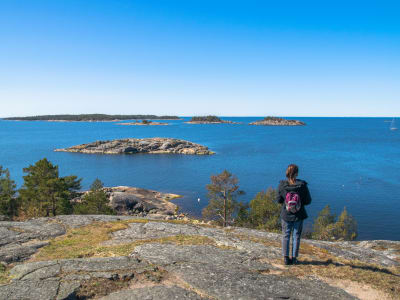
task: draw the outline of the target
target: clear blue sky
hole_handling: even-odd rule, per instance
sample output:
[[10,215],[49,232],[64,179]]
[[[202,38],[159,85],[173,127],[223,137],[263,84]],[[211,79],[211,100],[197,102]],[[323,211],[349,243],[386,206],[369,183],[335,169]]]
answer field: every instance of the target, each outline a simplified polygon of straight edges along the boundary
[[184,0],[180,1],[58,0],[0,0],[0,117],[64,113],[115,113],[193,115],[213,114],[229,116],[263,116],[267,115],[288,116],[400,116],[400,1],[252,1]]

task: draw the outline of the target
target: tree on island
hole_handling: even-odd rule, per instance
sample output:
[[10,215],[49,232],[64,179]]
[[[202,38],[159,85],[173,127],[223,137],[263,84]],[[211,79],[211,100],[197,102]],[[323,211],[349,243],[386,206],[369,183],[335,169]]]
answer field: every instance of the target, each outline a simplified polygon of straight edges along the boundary
[[97,178],[92,184],[89,191],[83,196],[80,203],[75,204],[74,209],[74,214],[106,214],[110,215],[115,214],[114,210],[108,206],[109,201],[107,196],[103,189],[103,183]]
[[16,185],[14,181],[10,177],[10,173],[8,169],[4,169],[0,165],[0,214],[12,217],[16,216],[18,207],[17,199],[15,198],[16,190]]
[[24,183],[22,187],[19,191],[22,213],[27,217],[42,217],[55,216],[59,214],[70,214],[72,211],[72,206],[69,201],[76,195],[76,191],[81,188],[80,184],[81,180],[74,176],[59,177],[58,166],[55,166],[45,158],[35,163],[35,164],[23,169],[23,171],[28,174],[22,178],[24,178]]
[[222,122],[222,121],[219,117],[215,116],[208,115],[210,116],[196,116],[191,118],[190,122]]
[[237,196],[244,194],[244,192],[239,190],[238,181],[237,177],[233,175],[226,170],[225,170],[220,174],[211,176],[211,183],[206,186],[210,200],[207,207],[203,208],[202,214],[205,218],[213,220],[225,227],[227,224],[231,224],[235,215],[240,207],[240,206],[236,200]]

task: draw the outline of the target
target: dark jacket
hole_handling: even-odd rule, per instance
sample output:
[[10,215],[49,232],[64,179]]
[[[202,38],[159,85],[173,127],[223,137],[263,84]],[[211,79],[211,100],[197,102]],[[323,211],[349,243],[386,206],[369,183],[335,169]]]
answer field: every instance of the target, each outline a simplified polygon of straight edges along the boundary
[[[284,180],[280,181],[276,198],[277,202],[282,204],[281,217],[285,222],[297,221],[306,219],[308,216],[304,206],[310,204],[312,200],[310,193],[307,186],[307,182],[299,179],[297,179],[294,185],[290,185],[288,181]],[[286,194],[289,192],[295,192],[299,194],[301,202],[301,207],[299,211],[295,213],[287,212],[285,204]]]

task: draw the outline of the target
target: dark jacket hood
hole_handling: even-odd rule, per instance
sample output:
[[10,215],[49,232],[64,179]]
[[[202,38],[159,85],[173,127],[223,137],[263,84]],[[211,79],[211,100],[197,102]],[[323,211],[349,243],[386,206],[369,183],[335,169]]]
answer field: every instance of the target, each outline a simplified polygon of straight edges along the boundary
[[286,180],[282,180],[281,182],[283,190],[284,188],[287,192],[292,191],[298,191],[303,188],[307,185],[307,182],[303,180],[297,179],[295,183],[296,184],[290,185],[289,182]]

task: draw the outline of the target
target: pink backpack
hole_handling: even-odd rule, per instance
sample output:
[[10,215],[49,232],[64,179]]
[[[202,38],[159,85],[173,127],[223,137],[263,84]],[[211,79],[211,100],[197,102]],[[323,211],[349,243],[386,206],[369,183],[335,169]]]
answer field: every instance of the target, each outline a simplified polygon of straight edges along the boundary
[[301,203],[299,194],[294,192],[288,192],[286,195],[285,203],[286,209],[288,212],[295,213],[299,211],[301,207]]

